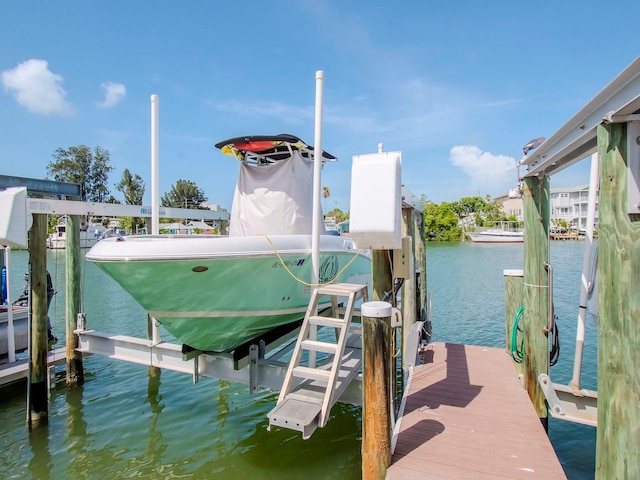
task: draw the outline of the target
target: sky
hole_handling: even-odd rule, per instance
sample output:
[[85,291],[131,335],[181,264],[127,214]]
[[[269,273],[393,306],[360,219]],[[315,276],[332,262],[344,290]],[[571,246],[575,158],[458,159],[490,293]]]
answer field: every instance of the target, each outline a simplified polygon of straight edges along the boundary
[[[180,179],[194,181],[211,203],[230,209],[238,170],[237,161],[214,148],[214,143],[234,136],[290,133],[313,145],[315,132],[316,71],[324,71],[322,147],[340,159],[324,167],[321,183],[331,191],[325,208],[349,211],[352,157],[378,151],[402,151],[402,183],[415,195],[438,203],[478,195],[501,195],[516,186],[516,166],[525,144],[536,137],[550,137],[640,54],[635,22],[640,16],[640,1],[617,0],[614,8],[593,0],[540,0],[536,2],[460,0],[454,3],[430,0],[397,2],[370,0],[145,1],[0,1],[0,174],[44,179],[55,149],[81,145],[107,148],[113,168],[107,185],[116,198],[123,198],[115,187],[126,168],[146,182],[145,205],[151,202],[150,96],[159,95],[159,191],[162,196]],[[551,187],[588,184],[589,162],[581,162],[552,177]]]

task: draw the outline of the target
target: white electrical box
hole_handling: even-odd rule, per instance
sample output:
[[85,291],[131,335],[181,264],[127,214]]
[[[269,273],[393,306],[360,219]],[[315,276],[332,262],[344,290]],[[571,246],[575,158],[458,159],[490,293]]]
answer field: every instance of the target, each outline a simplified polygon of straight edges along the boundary
[[627,140],[628,144],[627,153],[627,163],[628,167],[627,171],[628,183],[628,214],[640,214],[640,121],[632,121],[627,123]]
[[383,249],[398,249],[402,248],[401,233],[401,152],[384,152],[375,154],[359,155],[353,157],[351,180],[351,198],[349,231],[358,248]]
[[24,187],[11,187],[0,192],[0,211],[5,212],[0,218],[0,245],[3,245],[16,248],[28,248],[28,231],[31,227],[32,223],[32,218],[31,214],[27,212],[27,189]]

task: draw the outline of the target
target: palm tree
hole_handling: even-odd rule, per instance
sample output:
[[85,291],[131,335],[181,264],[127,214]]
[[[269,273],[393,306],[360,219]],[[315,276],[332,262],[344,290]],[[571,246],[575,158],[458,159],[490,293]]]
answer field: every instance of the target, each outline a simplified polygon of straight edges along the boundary
[[327,213],[326,208],[326,201],[327,199],[330,195],[330,191],[328,187],[327,186],[323,186],[322,189],[322,195],[324,199],[324,211],[325,215]]

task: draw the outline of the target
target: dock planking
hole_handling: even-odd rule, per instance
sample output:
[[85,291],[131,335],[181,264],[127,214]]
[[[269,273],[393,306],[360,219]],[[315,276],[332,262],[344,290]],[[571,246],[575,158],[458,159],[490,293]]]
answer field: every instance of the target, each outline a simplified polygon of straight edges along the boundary
[[444,343],[427,345],[422,353],[423,365],[415,366],[407,390],[403,416],[399,422],[398,434],[391,465],[387,471],[387,479],[534,479],[567,479],[565,474],[509,356],[504,349]]

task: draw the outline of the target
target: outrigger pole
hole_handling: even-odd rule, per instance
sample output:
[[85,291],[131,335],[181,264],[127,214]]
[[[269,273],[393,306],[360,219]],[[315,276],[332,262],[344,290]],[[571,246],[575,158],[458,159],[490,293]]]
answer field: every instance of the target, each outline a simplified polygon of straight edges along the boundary
[[312,273],[311,284],[316,285],[319,280],[319,247],[320,231],[319,227],[321,219],[321,204],[320,200],[321,184],[321,173],[323,152],[322,145],[322,117],[323,87],[323,80],[324,72],[320,70],[316,72],[316,89],[315,112],[314,162],[313,205],[312,228]]

